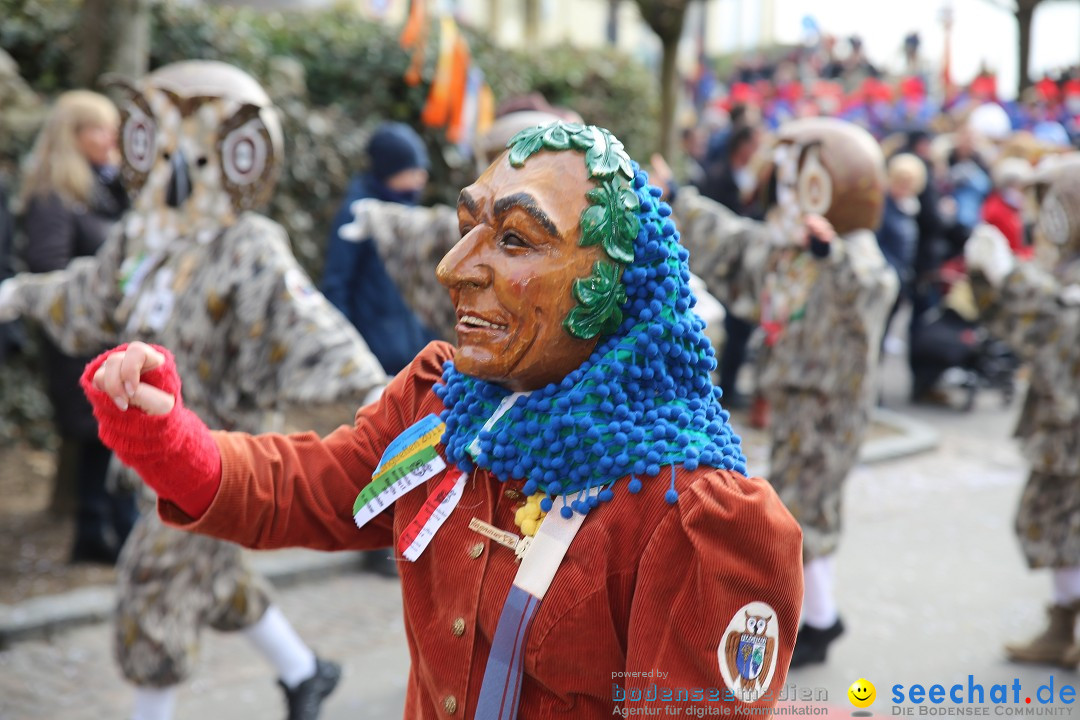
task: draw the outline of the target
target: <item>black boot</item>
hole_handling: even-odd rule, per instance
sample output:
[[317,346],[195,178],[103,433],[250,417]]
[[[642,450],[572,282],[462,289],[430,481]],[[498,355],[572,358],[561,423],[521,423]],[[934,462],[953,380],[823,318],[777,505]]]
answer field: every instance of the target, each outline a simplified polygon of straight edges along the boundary
[[279,684],[285,692],[288,709],[288,720],[317,720],[323,700],[334,690],[340,681],[341,673],[341,667],[337,663],[316,658],[316,670],[314,675],[291,689],[279,680]]
[[830,644],[843,634],[844,628],[842,621],[838,618],[831,627],[824,629],[815,628],[804,623],[799,630],[790,665],[792,669],[811,664],[822,663],[826,661],[827,650]]

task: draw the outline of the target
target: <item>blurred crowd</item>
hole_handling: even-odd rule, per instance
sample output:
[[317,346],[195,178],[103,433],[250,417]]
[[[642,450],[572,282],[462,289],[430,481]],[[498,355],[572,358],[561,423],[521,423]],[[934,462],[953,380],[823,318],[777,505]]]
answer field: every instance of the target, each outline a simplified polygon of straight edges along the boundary
[[[944,116],[938,110],[927,122],[878,137],[887,161],[886,205],[877,236],[881,251],[901,280],[900,299],[889,320],[903,304],[910,307],[909,321],[903,327],[893,324],[885,350],[908,353],[913,375],[912,401],[944,402],[938,382],[947,367],[966,364],[962,359],[979,344],[965,283],[953,288],[964,275],[962,248],[976,226],[986,222],[1002,232],[1016,256],[1027,259],[1032,253],[1037,205],[1036,187],[1047,182],[1055,168],[1076,162],[1064,135],[1051,137],[1015,127],[1006,108],[998,102],[984,102]],[[781,92],[757,96],[763,83],[773,90],[787,86],[777,78],[792,77],[791,87],[800,87],[796,65],[785,61],[773,68],[769,80],[732,84],[732,94],[702,113],[700,121],[682,129],[682,145],[685,161],[679,178],[743,217],[762,220],[775,197],[772,150]],[[728,343],[721,361],[721,387],[734,388],[753,328],[729,315],[725,327]],[[865,58],[853,64],[832,62],[841,80],[862,87],[875,82],[884,87]],[[748,61],[737,74],[744,79],[766,71]],[[820,110],[822,98],[814,91],[799,100]],[[729,391],[726,400],[734,406],[746,404],[747,399]],[[1070,80],[1076,92],[1080,94],[1080,80]],[[856,79],[860,67],[867,72],[862,80]],[[750,91],[752,98],[737,94]]]
[[939,132],[956,130],[974,109],[989,102],[1001,108],[994,129],[1000,132],[1026,131],[1045,144],[1063,146],[1080,144],[1080,64],[1047,73],[1015,99],[1003,99],[996,75],[985,67],[971,81],[955,82],[946,68],[937,71],[924,57],[918,33],[908,35],[892,66],[876,66],[869,58],[860,36],[841,39],[825,34],[771,59],[761,53],[751,53],[740,59],[722,85],[709,73],[699,72],[692,89],[698,106],[709,122],[724,124],[726,115],[739,106],[754,108],[766,128],[774,129],[791,118],[818,116],[838,117],[860,125],[880,139],[892,133],[921,129]]

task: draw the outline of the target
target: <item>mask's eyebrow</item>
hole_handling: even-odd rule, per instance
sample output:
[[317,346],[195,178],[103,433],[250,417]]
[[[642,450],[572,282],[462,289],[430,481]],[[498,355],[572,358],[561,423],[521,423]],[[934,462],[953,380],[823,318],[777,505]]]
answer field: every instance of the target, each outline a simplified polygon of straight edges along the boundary
[[463,205],[474,218],[480,216],[480,210],[479,205],[475,199],[468,193],[466,189],[462,189],[458,198],[458,204]]
[[520,192],[496,200],[494,207],[495,217],[501,217],[514,207],[518,207],[524,210],[548,232],[552,235],[558,237],[560,233],[552,220],[539,206],[535,198],[528,193]]

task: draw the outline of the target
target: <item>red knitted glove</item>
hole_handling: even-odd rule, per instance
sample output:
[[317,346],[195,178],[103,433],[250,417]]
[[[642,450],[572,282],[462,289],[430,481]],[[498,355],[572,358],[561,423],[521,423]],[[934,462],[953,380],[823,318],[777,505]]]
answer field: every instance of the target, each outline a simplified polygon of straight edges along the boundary
[[197,415],[182,406],[181,383],[172,354],[166,348],[151,346],[166,357],[161,366],[142,374],[141,382],[154,386],[175,397],[175,405],[168,414],[151,415],[134,406],[122,411],[110,396],[93,385],[94,375],[109,356],[128,347],[124,344],[102,354],[88,364],[80,380],[84,392],[92,405],[102,442],[113,451],[122,462],[136,471],[161,498],[171,501],[192,518],[200,518],[214,499],[220,484],[222,467],[220,452],[208,428]]

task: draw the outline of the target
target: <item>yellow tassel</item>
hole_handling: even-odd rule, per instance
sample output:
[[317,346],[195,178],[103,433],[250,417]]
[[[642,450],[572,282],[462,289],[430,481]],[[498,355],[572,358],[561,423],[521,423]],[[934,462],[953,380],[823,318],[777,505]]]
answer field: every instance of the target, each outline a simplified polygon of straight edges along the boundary
[[545,495],[544,493],[537,493],[526,499],[525,504],[516,511],[515,516],[515,523],[524,535],[529,536],[534,536],[538,530],[540,525],[547,513],[541,511],[540,502]]

